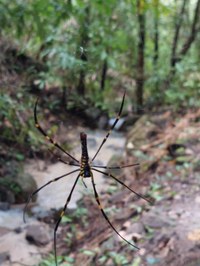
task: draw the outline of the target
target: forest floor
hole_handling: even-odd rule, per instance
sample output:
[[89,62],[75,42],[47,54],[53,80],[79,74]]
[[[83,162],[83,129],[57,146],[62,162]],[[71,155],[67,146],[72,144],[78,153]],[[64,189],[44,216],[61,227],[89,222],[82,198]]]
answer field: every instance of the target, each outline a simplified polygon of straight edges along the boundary
[[[135,250],[119,238],[106,221],[99,210],[94,197],[89,189],[78,202],[78,207],[68,210],[58,230],[57,245],[57,250],[59,265],[68,266],[116,266],[120,265],[133,266],[148,266],[152,265],[159,266],[200,266],[200,260],[200,197],[199,193],[200,187],[200,110],[188,110],[184,113],[179,114],[168,111],[143,116],[128,130],[126,146],[126,155],[111,159],[112,164],[120,163],[125,164],[140,162],[139,167],[121,169],[112,173],[135,191],[152,200],[152,205],[142,199],[137,197],[128,190],[110,178],[105,177],[105,188],[99,194],[104,209],[110,220],[124,238],[135,243],[139,250]],[[52,233],[59,214],[59,210],[39,216],[39,223],[50,225]],[[51,249],[51,244],[48,240],[48,248],[45,252],[43,261],[40,266],[55,265],[54,256],[46,257]],[[39,252],[44,252],[42,247]]]
[[152,199],[155,203],[151,204],[130,194],[128,190],[106,179],[105,182],[109,182],[110,188],[101,194],[103,205],[110,219],[124,237],[131,241],[133,240],[140,249],[135,251],[120,239],[104,220],[94,200],[91,195],[85,195],[79,203],[79,208],[63,223],[58,233],[58,254],[65,256],[61,265],[75,265],[96,266],[105,265],[109,266],[120,265],[142,266],[152,265],[163,266],[167,265],[176,266],[195,266],[200,265],[200,198],[199,194],[200,184],[200,110],[189,110],[185,113],[180,115],[174,115],[170,112],[165,112],[159,115],[145,116],[138,120],[128,135],[127,145],[128,161],[132,162],[136,157],[141,163],[139,168],[132,169],[128,168],[124,171],[119,173],[120,179],[137,192]]

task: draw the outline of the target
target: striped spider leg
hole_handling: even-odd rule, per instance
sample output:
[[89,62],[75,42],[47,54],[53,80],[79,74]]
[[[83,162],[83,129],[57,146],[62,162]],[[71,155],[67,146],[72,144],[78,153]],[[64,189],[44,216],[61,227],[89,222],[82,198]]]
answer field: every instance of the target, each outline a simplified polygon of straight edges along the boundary
[[97,151],[93,157],[91,161],[92,163],[100,151],[102,147],[107,140],[112,131],[115,127],[119,120],[120,119],[123,108],[125,97],[126,91],[125,91],[123,96],[119,112],[113,124],[103,140]]
[[79,160],[78,160],[62,148],[59,144],[46,134],[46,133],[41,126],[38,121],[37,114],[37,108],[38,100],[40,99],[37,99],[35,104],[34,111],[34,118],[35,126],[44,137],[57,148],[62,151],[62,152],[68,156],[74,161],[78,163],[79,163]]

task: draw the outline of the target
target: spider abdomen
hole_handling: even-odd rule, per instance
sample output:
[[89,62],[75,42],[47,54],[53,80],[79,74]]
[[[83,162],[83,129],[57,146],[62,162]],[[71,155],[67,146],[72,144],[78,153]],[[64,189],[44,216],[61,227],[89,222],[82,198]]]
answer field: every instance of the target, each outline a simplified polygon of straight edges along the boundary
[[87,164],[86,166],[85,164],[81,171],[81,176],[85,178],[87,178],[91,177],[91,170],[89,165]]

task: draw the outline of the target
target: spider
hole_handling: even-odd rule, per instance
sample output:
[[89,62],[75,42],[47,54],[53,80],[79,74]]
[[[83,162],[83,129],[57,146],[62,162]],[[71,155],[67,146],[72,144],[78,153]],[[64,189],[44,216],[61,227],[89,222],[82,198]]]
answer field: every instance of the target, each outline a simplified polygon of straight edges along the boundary
[[56,238],[56,233],[62,218],[66,211],[68,205],[71,199],[71,197],[79,179],[81,177],[85,187],[84,178],[90,178],[95,198],[99,208],[103,216],[107,222],[117,235],[127,243],[139,251],[139,248],[135,245],[122,236],[113,225],[110,221],[101,204],[101,202],[96,188],[94,176],[93,172],[97,172],[112,178],[133,193],[139,197],[151,203],[151,201],[133,190],[128,186],[109,172],[106,172],[98,169],[104,169],[108,170],[125,168],[126,167],[130,167],[138,165],[138,163],[130,164],[131,165],[115,166],[109,167],[105,166],[95,165],[93,162],[97,156],[106,141],[119,120],[122,112],[125,99],[126,92],[124,92],[120,108],[117,116],[109,131],[107,133],[101,144],[94,155],[90,161],[89,159],[87,145],[87,134],[83,132],[80,133],[80,139],[82,151],[81,159],[78,160],[65,150],[56,142],[49,136],[45,132],[38,121],[37,115],[37,111],[38,99],[36,101],[34,109],[34,116],[35,126],[44,137],[52,144],[61,151],[73,161],[65,161],[60,157],[56,158],[65,164],[78,167],[77,169],[60,176],[56,177],[37,189],[30,195],[26,204],[24,210],[23,218],[25,223],[25,214],[28,206],[33,196],[39,192],[42,189],[50,184],[59,180],[74,173],[78,172],[78,174],[63,208],[55,225],[54,232],[54,252],[55,262],[56,266],[58,265],[57,259]]

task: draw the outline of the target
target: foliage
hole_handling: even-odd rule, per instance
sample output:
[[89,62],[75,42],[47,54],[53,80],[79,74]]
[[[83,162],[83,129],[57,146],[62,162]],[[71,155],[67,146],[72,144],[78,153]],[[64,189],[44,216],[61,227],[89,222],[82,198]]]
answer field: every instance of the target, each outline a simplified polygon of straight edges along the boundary
[[74,221],[80,221],[81,219],[81,223],[85,226],[87,226],[88,222],[87,221],[88,210],[85,207],[79,206],[72,212],[74,213],[64,215],[62,219],[62,223],[66,223],[70,224],[71,230],[74,234],[76,230],[71,222]]
[[[181,64],[177,66],[178,70],[178,74],[179,74],[175,83],[173,87],[169,91],[166,96],[167,96],[167,102],[171,102],[178,103],[175,105],[181,106],[196,107],[194,106],[199,107],[200,91],[200,74],[197,66],[198,64],[194,59],[191,63],[191,60],[187,60],[187,64],[183,65],[184,64]],[[178,87],[179,85],[180,83],[180,87]],[[173,92],[173,88],[174,86],[174,90]]]
[[[7,154],[12,157],[18,160],[23,160],[24,156],[17,151],[17,147],[22,149],[23,153],[26,153],[24,149],[24,145],[25,143],[34,150],[35,148],[39,146],[40,142],[35,132],[33,122],[29,116],[33,117],[32,116],[32,109],[31,102],[27,101],[27,103],[21,93],[17,93],[15,99],[7,94],[2,93],[0,96],[1,121],[0,123],[1,133],[1,138],[4,143],[15,143],[16,151],[13,153],[14,146],[7,150]],[[1,145],[1,149],[3,149],[3,142]],[[29,108],[30,112],[26,112]],[[19,103],[23,101],[23,104]]]
[[5,187],[11,191],[16,195],[20,194],[21,193],[21,189],[19,185],[13,182],[13,181],[11,178],[10,181],[7,177],[5,178],[1,178],[0,181],[0,186],[3,187],[1,186]]
[[30,182],[30,186],[29,185],[27,186],[24,181],[30,177],[29,175],[23,173],[23,166],[21,161],[20,163],[21,157],[18,161],[14,158],[7,161],[6,162],[3,156],[2,158],[0,158],[1,171],[0,186],[0,201],[4,202],[15,203],[19,203],[24,202],[24,201],[27,197],[27,191],[29,187],[30,187],[30,189],[34,188],[34,184]]
[[[35,82],[41,88],[48,86],[66,87],[68,92],[76,88],[81,69],[87,72],[86,80],[88,97],[98,106],[102,106],[103,98],[108,95],[104,93],[103,97],[100,88],[101,73],[103,64],[106,60],[111,74],[106,76],[106,90],[110,92],[111,88],[124,87],[130,90],[135,90],[126,80],[122,83],[118,80],[118,76],[122,79],[126,76],[130,79],[135,80],[136,71],[138,27],[136,2],[128,1],[118,2],[114,0],[107,2],[102,2],[97,0],[90,2],[86,1],[63,1],[59,2],[54,0],[31,0],[27,1],[17,0],[7,3],[7,0],[2,0],[0,4],[0,15],[1,35],[14,38],[20,47],[21,51],[26,52],[42,60],[48,67],[48,71],[41,72]],[[158,89],[168,77],[170,69],[170,55],[172,42],[177,16],[182,4],[176,1],[168,3],[152,1],[144,1],[144,9],[148,18],[145,54],[145,69],[146,75],[145,96],[148,101],[155,104],[160,95],[169,103],[178,105],[184,102],[189,105],[198,104],[199,94],[199,86],[198,69],[196,77],[192,74],[195,67],[199,69],[198,50],[197,46],[193,46],[190,52],[181,63],[176,66],[177,71],[175,81],[169,86],[169,90],[163,92],[162,88]],[[184,16],[181,32],[185,31],[185,35],[180,35],[180,47],[190,33],[190,26],[196,2],[187,6],[188,21]],[[156,12],[158,12],[159,26],[159,56],[156,68],[153,60],[154,52],[154,25]],[[84,44],[82,38],[87,33],[88,42]],[[87,58],[86,62],[80,59],[83,55]]]
[[[59,256],[58,259],[58,263],[61,263],[62,261],[62,265],[67,266],[72,266],[74,265],[73,261],[74,263],[74,259],[68,256],[62,256],[64,257]],[[40,266],[54,266],[55,264],[55,260],[53,255],[50,255],[48,258],[43,260],[39,265]]]
[[101,256],[99,259],[99,264],[100,262],[102,266],[107,260],[111,259],[112,263],[117,266],[118,265],[128,265],[129,262],[125,256],[116,252],[112,251],[108,251],[110,252],[106,252],[105,255]]

